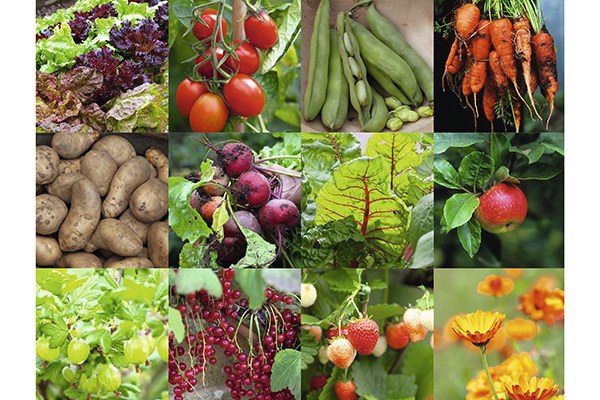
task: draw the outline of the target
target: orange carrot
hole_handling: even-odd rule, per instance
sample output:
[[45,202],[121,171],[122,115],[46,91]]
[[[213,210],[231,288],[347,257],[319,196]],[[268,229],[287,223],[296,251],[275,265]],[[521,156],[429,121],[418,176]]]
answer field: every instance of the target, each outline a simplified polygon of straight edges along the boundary
[[481,20],[478,24],[474,36],[471,41],[472,45],[473,59],[473,67],[470,75],[471,83],[471,89],[474,95],[475,95],[481,91],[485,85],[487,70],[488,59],[491,45],[489,33],[490,20]]
[[475,30],[479,21],[480,16],[480,12],[479,8],[475,4],[467,3],[462,6],[457,10],[455,18],[456,24],[456,31],[459,38],[464,42],[469,39]]
[[522,116],[522,112],[521,108],[523,103],[522,104],[522,100],[515,96],[512,96],[512,107],[514,115],[515,131],[517,133],[519,133],[520,129],[521,122]]
[[496,51],[492,50],[489,54],[489,62],[491,70],[492,70],[499,96],[501,98],[503,97],[507,89],[508,85],[508,79],[504,73],[502,69],[500,64],[500,60]]
[[540,86],[545,94],[548,103],[550,107],[550,112],[546,126],[547,128],[554,109],[554,98],[558,90],[558,84],[556,60],[556,55],[552,36],[548,32],[543,32],[532,36],[531,41],[534,57],[536,62],[539,82]]
[[517,65],[513,47],[514,34],[512,24],[508,18],[501,18],[492,22],[490,26],[490,33],[492,42],[499,58],[501,67],[504,73],[513,84],[518,94],[517,76],[518,72]]
[[488,71],[487,77],[484,90],[483,98],[483,102],[484,112],[487,120],[490,122],[491,126],[492,132],[494,131],[494,127],[493,122],[495,118],[495,111],[494,107],[497,101],[499,100],[498,93],[495,81],[493,74],[493,71]]
[[531,26],[528,19],[525,17],[519,17],[514,23],[513,27],[515,31],[515,50],[517,58],[521,61],[524,81],[527,93],[532,106],[538,118],[542,119],[535,106],[535,101],[533,97],[533,92],[536,87],[532,85],[531,70],[531,57],[532,53],[530,39],[531,41]]

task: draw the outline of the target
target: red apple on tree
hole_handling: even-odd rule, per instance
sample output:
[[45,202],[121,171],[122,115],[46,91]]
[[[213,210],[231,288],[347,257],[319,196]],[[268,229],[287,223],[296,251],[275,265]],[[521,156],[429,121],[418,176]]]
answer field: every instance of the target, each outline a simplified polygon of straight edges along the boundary
[[525,219],[527,212],[527,200],[521,189],[515,185],[504,183],[500,183],[493,186],[479,198],[480,203],[474,214],[483,229],[491,233],[499,234],[511,231],[517,228]]

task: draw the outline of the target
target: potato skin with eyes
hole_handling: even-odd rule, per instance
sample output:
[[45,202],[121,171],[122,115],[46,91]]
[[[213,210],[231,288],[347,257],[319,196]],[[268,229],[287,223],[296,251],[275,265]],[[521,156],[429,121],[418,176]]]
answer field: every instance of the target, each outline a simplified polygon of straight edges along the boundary
[[71,200],[71,207],[64,221],[59,230],[58,239],[61,249],[67,252],[72,252],[83,249],[89,240],[100,220],[101,212],[101,201],[100,196],[96,187],[91,181],[86,178],[76,182],[73,186]]
[[152,166],[143,156],[137,156],[130,159],[120,166],[114,176],[108,193],[102,204],[102,214],[104,218],[116,218],[128,207],[131,196],[136,189],[150,178]]
[[68,212],[68,209],[66,205],[59,197],[48,194],[41,194],[36,197],[36,234],[49,235],[58,231]]
[[43,185],[51,183],[58,176],[60,159],[55,150],[48,146],[40,145],[42,146],[36,146],[36,184]]
[[148,247],[149,257],[156,268],[168,268],[168,224],[165,220],[160,222],[156,222],[152,224],[148,232]]
[[129,204],[129,208],[136,219],[142,222],[150,223],[158,221],[168,212],[168,185],[160,179],[152,178],[146,182],[139,186],[132,195]]
[[53,237],[49,237],[37,235],[36,238],[36,265],[40,267],[46,267],[55,266],[58,261],[59,261],[63,254],[57,241]]

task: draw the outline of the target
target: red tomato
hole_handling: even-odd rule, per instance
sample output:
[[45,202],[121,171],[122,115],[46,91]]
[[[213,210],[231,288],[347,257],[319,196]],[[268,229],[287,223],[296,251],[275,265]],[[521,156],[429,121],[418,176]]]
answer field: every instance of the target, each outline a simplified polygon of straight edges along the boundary
[[[228,67],[234,72],[239,68],[238,73],[249,75],[253,75],[258,69],[260,65],[260,55],[254,46],[248,42],[243,42],[235,51],[235,53],[239,59],[239,61],[230,56],[226,59],[225,64]],[[236,46],[240,41],[235,41]]]
[[[211,59],[211,48],[207,48],[204,52],[204,55],[199,55],[194,61],[196,65],[201,63],[206,59],[210,60],[209,61],[198,67],[198,72],[203,76],[209,78],[214,78],[214,68]],[[225,55],[225,51],[220,47],[216,47],[215,52],[218,62],[222,60]],[[218,74],[220,78],[222,74]]]
[[244,27],[246,35],[251,44],[260,49],[265,50],[271,48],[277,42],[278,36],[278,30],[274,21],[266,11],[262,11],[256,16],[251,16],[244,21]]
[[259,115],[262,111],[264,107],[264,94],[262,88],[254,79],[247,75],[243,74],[236,74],[223,88],[224,96],[231,110],[243,117],[253,117]]
[[229,111],[224,101],[219,95],[209,92],[208,92],[201,95],[196,101],[192,107],[190,114],[190,125],[193,132],[219,132],[223,129],[227,122]]
[[206,85],[202,82],[196,82],[186,78],[180,83],[176,92],[176,103],[179,110],[181,114],[185,117],[189,117],[190,112],[193,105],[200,95],[204,94],[207,90]]
[[[205,9],[200,16],[200,19],[205,22],[207,26],[204,25],[200,22],[196,22],[192,30],[195,37],[201,40],[211,37],[214,31],[218,12],[213,9]],[[216,40],[219,41],[221,37],[226,36],[228,28],[228,24],[223,16],[221,19],[221,32],[217,35]]]

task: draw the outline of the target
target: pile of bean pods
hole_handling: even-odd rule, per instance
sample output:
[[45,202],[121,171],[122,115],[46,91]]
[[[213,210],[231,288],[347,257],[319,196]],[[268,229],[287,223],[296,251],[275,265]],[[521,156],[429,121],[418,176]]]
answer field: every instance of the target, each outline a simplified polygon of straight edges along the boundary
[[379,132],[387,128],[393,131],[399,131],[405,123],[414,122],[423,117],[433,116],[433,71],[425,61],[406,41],[392,23],[377,11],[374,5],[369,6],[366,16],[369,28],[351,19],[350,12],[342,11],[337,16],[335,29],[330,29],[330,0],[321,0],[315,17],[311,43],[307,86],[305,91],[303,113],[305,120],[312,121],[320,115],[324,126],[332,132],[341,128],[347,120],[349,105],[356,111],[361,130],[365,132]]

